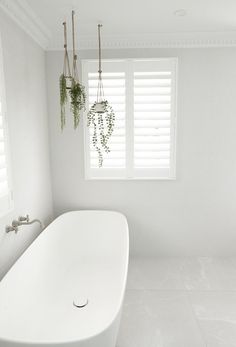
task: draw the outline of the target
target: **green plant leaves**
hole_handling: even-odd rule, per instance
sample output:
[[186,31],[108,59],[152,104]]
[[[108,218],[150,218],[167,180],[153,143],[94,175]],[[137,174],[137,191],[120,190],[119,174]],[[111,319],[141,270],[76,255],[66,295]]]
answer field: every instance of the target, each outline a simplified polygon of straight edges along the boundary
[[[78,127],[80,119],[80,113],[85,110],[86,100],[86,95],[84,86],[75,80],[74,78],[68,77],[63,74],[62,74],[59,81],[60,83],[60,96],[61,118],[61,130],[63,131],[64,128],[66,124],[66,105],[70,98],[70,107],[74,120],[74,130]],[[70,82],[70,86],[68,88],[67,85],[68,81]],[[68,89],[69,91],[69,96],[68,93]]]
[[66,78],[64,74],[63,73],[60,77],[59,81],[60,85],[60,98],[61,116],[61,130],[63,130],[65,126],[66,122],[65,113],[65,109],[68,98],[67,97],[67,93]]
[[71,88],[69,92],[71,100],[70,102],[71,110],[73,115],[74,121],[74,129],[76,129],[78,127],[80,119],[80,112],[81,110],[85,110],[86,97],[85,90],[84,86],[77,82],[73,79],[72,82]]
[[[112,107],[109,104],[107,100],[99,102],[94,102],[89,111],[87,117],[88,122],[86,126],[93,127],[92,143],[98,154],[98,166],[101,167],[103,166],[103,152],[109,153],[110,149],[108,145],[108,142],[112,134],[114,129],[115,119],[115,114]],[[103,112],[96,112],[97,106],[101,106]]]

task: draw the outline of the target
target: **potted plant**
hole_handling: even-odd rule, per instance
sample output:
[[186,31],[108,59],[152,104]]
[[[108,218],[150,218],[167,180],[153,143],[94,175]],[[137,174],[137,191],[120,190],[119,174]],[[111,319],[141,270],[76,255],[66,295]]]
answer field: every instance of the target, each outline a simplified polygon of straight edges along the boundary
[[72,77],[71,87],[69,91],[70,99],[70,105],[74,120],[74,127],[75,129],[78,127],[80,119],[80,113],[85,110],[86,97],[85,90],[84,86],[77,81],[73,78]]
[[112,107],[106,99],[105,100],[104,94],[102,78],[101,59],[101,23],[98,26],[99,52],[98,86],[97,97],[97,101],[94,102],[89,111],[87,117],[88,121],[87,125],[93,129],[92,143],[98,154],[98,166],[101,167],[103,166],[103,152],[108,153],[111,151],[108,145],[108,142],[113,132],[115,123],[115,114]]
[[73,116],[74,122],[74,128],[76,129],[79,124],[81,111],[85,111],[86,99],[86,95],[84,86],[79,82],[78,72],[77,67],[77,56],[75,52],[75,40],[74,17],[74,11],[72,11],[72,15],[73,53],[73,58],[72,73],[71,73],[68,53],[67,48],[67,33],[66,22],[63,23],[64,29],[64,63],[63,72],[60,78],[60,97],[61,119],[61,130],[63,130],[66,124],[66,106],[69,101],[70,103],[70,108]]
[[95,102],[91,107],[88,113],[88,126],[93,128],[93,132],[92,141],[93,145],[98,153],[98,166],[101,167],[103,166],[103,151],[109,154],[110,150],[108,142],[112,134],[114,129],[115,119],[115,114],[112,107],[109,104],[107,100],[102,100],[104,101]]

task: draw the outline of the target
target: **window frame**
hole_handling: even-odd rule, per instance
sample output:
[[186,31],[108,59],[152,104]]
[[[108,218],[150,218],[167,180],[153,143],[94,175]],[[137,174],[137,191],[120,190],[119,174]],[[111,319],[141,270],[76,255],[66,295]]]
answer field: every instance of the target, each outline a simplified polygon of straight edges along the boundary
[[[174,75],[172,87],[174,97],[171,100],[171,124],[170,131],[171,129],[170,138],[171,138],[170,145],[170,168],[135,168],[132,164],[134,160],[133,156],[129,156],[129,153],[134,153],[134,150],[130,151],[126,147],[126,168],[120,168],[111,169],[105,168],[95,168],[91,169],[90,164],[90,153],[89,130],[87,126],[87,115],[89,104],[88,106],[89,101],[87,99],[87,110],[83,121],[84,143],[84,170],[85,180],[162,180],[169,181],[176,180],[176,150],[177,140],[176,142],[177,134],[177,95],[178,73],[178,57],[164,57],[160,58],[145,58],[103,59],[103,63],[116,63],[124,62],[125,66],[123,70],[126,74],[125,80],[129,82],[133,83],[134,79],[132,81],[128,76],[133,74],[133,67],[136,62],[161,62],[165,63],[167,61],[172,63],[174,67]],[[88,83],[89,63],[98,63],[98,59],[84,59],[81,61],[82,67],[82,80],[86,90],[89,90]],[[126,117],[125,124],[126,131],[129,131],[129,138],[133,138],[132,133],[134,129],[134,116],[130,117]],[[133,100],[127,103],[125,105],[126,115],[131,108],[131,114],[134,115],[133,110]],[[160,174],[161,169],[166,175],[161,176],[157,174],[157,170]],[[129,174],[129,166],[132,165],[132,175]],[[127,99],[127,87],[126,89],[126,101]],[[134,138],[131,144],[134,145]],[[121,176],[117,176],[120,171]],[[167,172],[170,174],[167,176]],[[132,95],[132,100],[134,96]]]
[[[3,126],[4,146],[4,152],[6,159],[7,180],[8,186],[8,191],[6,195],[0,196],[0,219],[8,214],[14,209],[13,190],[12,180],[11,167],[10,143],[9,136],[9,130],[7,118],[7,111],[6,96],[5,83],[4,68],[3,53],[1,37],[0,38],[0,100],[2,109],[1,113],[2,113]],[[3,206],[1,209],[1,204]]]

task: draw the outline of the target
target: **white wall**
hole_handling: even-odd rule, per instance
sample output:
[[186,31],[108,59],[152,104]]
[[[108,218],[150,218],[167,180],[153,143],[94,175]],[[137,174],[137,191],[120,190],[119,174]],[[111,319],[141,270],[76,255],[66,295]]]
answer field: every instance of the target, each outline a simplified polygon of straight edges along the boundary
[[18,233],[5,234],[5,225],[11,223],[12,219],[17,217],[21,214],[29,214],[32,219],[36,217],[42,219],[46,224],[52,219],[52,202],[50,178],[49,153],[48,140],[48,127],[46,101],[45,62],[45,52],[35,43],[16,25],[0,11],[0,31],[2,39],[6,88],[7,106],[8,111],[7,114],[9,127],[12,162],[13,185],[14,191],[14,211],[6,217],[0,219],[0,280],[7,271],[19,256],[37,236],[39,232],[39,227],[35,225],[31,227],[22,227]]
[[[47,52],[48,93],[53,184],[53,196],[56,215],[68,210],[89,208],[119,210],[127,216],[130,228],[132,254],[167,255],[228,255],[236,253],[236,97],[236,48],[215,48],[209,49],[117,50],[103,52],[104,58],[135,57],[162,57],[173,56],[179,58],[178,99],[177,173],[177,181],[84,181],[83,137],[82,128],[75,132],[71,125],[67,127],[63,135],[60,133],[58,77],[61,72],[63,57],[61,52]],[[92,51],[80,52],[80,58],[96,58],[96,52]]]

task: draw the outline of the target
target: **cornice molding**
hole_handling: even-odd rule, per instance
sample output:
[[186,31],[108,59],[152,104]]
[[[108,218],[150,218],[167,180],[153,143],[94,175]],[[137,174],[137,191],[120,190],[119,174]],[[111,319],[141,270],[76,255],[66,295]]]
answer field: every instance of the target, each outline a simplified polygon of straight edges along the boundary
[[[190,48],[225,47],[236,47],[236,31],[234,32],[214,32],[178,33],[140,35],[118,36],[103,36],[102,43],[103,49],[130,49],[169,48]],[[78,49],[88,50],[93,49],[97,49],[97,37],[86,36],[88,37],[80,37]],[[63,44],[61,40],[49,42],[48,50],[63,50]]]
[[[236,31],[231,31],[229,32],[200,32],[178,33],[166,33],[138,35],[114,36],[103,36],[102,41],[103,49],[139,49],[162,48],[200,48],[223,47],[236,47]],[[45,50],[63,50],[63,37],[59,34],[53,38],[49,30],[31,8],[26,0],[0,0],[0,7],[6,13],[30,36]],[[79,49],[88,50],[97,49],[97,36],[81,36],[79,40]]]
[[32,38],[44,49],[48,48],[48,44],[51,39],[51,35],[50,32],[31,8],[25,0],[0,0],[0,8],[15,22]]

